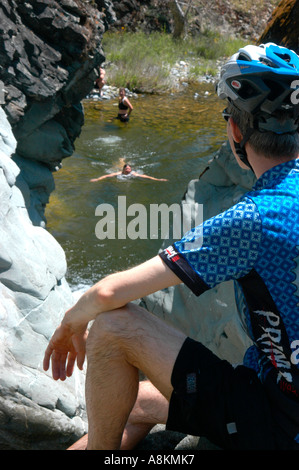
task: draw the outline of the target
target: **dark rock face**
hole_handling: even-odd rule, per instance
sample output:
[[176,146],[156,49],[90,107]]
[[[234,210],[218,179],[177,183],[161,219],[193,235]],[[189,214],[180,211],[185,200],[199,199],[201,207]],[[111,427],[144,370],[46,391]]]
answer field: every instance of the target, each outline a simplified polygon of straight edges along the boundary
[[121,28],[129,29],[131,31],[142,30],[149,33],[153,31],[162,31],[171,32],[173,22],[171,13],[169,8],[168,1],[162,2],[154,0],[146,0],[144,1],[134,0],[113,1],[113,7],[116,17],[116,21],[113,23],[112,28],[120,29]]
[[[109,22],[115,21],[110,1],[99,1],[100,10],[96,3],[79,0],[30,0],[25,2],[18,0],[2,0],[0,7],[0,79],[4,85],[4,99],[3,108],[11,125],[17,144],[15,161],[24,168],[27,159],[36,161],[47,167],[50,172],[59,167],[62,160],[73,153],[75,139],[79,136],[84,120],[83,110],[80,102],[90,91],[98,74],[99,67],[105,59],[101,47],[102,36]],[[44,195],[41,200],[25,200],[33,223],[40,224],[44,219],[44,205],[48,198]],[[29,187],[29,192],[36,186],[43,186],[42,182],[36,181],[33,187]],[[20,179],[24,178],[21,171]]]
[[299,51],[299,36],[298,32],[299,22],[299,0],[282,0],[274,11],[271,19],[259,40],[259,43],[274,42],[285,46],[293,50],[298,53]]
[[6,100],[4,108],[15,131],[21,137],[24,133],[24,123],[22,117],[34,108],[34,102],[56,106],[52,113],[54,117],[62,108],[70,106],[84,98],[92,85],[96,74],[95,70],[104,59],[100,46],[101,38],[104,31],[104,27],[99,11],[84,2],[65,0],[58,2],[51,0],[24,2],[13,0],[2,0],[1,5],[1,26],[0,34],[1,47],[0,51],[1,67],[0,78],[4,82],[6,91]]

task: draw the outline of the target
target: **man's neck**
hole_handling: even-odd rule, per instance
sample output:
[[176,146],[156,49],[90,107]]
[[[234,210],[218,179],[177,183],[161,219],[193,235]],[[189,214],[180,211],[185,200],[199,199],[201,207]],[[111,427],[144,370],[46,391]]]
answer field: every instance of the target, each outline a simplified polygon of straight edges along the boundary
[[257,178],[258,178],[264,173],[275,166],[288,161],[295,159],[295,158],[282,157],[278,158],[267,158],[262,155],[258,154],[254,152],[250,145],[246,145],[247,156],[250,163]]

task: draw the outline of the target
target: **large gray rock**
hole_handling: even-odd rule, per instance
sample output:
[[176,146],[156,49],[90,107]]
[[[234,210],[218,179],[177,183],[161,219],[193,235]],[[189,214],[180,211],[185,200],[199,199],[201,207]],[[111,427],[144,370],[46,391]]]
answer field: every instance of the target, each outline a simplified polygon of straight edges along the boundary
[[50,373],[45,373],[42,368],[43,355],[53,331],[61,319],[65,311],[73,302],[72,294],[65,280],[66,262],[63,250],[53,237],[43,228],[33,225],[28,215],[22,193],[15,184],[20,170],[10,157],[14,151],[16,143],[4,112],[0,107],[0,311],[0,449],[32,449],[63,448],[84,432],[86,424],[84,394],[84,375],[76,374],[74,378],[64,383],[54,383]]

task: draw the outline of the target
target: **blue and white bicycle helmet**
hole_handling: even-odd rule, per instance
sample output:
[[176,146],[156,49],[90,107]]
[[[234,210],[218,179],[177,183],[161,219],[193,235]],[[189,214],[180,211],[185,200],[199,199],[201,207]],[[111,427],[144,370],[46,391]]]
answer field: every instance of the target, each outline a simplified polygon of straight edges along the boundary
[[[219,98],[227,100],[240,110],[246,111],[254,117],[254,127],[261,131],[271,131],[279,134],[295,132],[298,130],[299,99],[295,95],[295,89],[299,87],[299,57],[295,52],[287,48],[279,46],[273,43],[268,43],[259,46],[249,45],[242,48],[222,67],[220,80],[217,86],[217,91]],[[290,110],[290,117],[283,126],[273,116],[283,110]]]
[[[268,43],[259,46],[249,45],[242,48],[222,67],[220,79],[217,88],[218,96],[222,99],[226,99],[235,107],[241,111],[247,111],[251,119],[247,130],[240,143],[234,142],[235,150],[239,157],[248,167],[252,169],[247,157],[245,146],[254,130],[262,132],[270,131],[276,134],[292,134],[298,132],[299,126],[299,101],[296,90],[299,86],[299,57],[295,52],[287,48],[279,46],[273,43]],[[287,111],[287,115],[282,122],[279,118],[283,111]]]

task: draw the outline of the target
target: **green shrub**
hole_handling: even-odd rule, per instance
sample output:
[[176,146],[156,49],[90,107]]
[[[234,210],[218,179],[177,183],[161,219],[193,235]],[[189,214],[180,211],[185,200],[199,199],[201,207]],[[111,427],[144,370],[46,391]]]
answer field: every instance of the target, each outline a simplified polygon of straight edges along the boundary
[[[218,59],[229,56],[244,44],[244,40],[222,36],[218,33],[207,31],[196,37],[189,37],[183,40],[174,40],[170,34],[153,31],[150,35],[139,31],[134,33],[123,30],[118,32],[105,32],[103,39],[103,49],[108,64],[107,75],[107,82],[111,85],[119,87],[124,86],[132,90],[147,92],[161,92],[171,88],[170,69],[179,60],[186,60],[192,62],[192,73],[202,75],[207,73],[215,75],[217,68],[214,62]],[[114,66],[109,66],[110,62]]]

